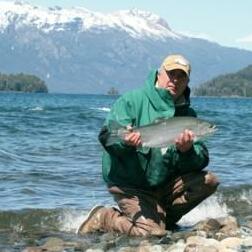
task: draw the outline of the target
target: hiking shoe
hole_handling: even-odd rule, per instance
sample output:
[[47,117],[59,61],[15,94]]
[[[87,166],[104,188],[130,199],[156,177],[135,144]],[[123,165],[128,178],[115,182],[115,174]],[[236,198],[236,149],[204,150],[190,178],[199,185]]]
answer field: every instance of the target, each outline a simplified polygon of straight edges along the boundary
[[101,226],[101,217],[102,209],[104,209],[104,206],[96,206],[92,208],[83,222],[80,226],[77,231],[77,234],[83,234],[95,232],[100,230]]

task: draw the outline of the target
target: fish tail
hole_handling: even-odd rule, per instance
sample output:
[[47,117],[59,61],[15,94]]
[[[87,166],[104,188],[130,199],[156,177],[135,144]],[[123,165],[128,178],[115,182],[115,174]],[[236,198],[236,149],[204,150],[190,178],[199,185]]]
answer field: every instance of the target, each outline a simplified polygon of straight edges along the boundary
[[109,134],[109,136],[108,137],[105,145],[108,146],[110,146],[114,144],[120,140],[120,139],[117,135]]
[[109,146],[110,146],[114,144],[115,143],[119,142],[121,138],[120,133],[121,130],[124,129],[124,126],[123,126],[116,121],[112,120],[108,123],[110,129],[107,136],[106,144],[104,145]]

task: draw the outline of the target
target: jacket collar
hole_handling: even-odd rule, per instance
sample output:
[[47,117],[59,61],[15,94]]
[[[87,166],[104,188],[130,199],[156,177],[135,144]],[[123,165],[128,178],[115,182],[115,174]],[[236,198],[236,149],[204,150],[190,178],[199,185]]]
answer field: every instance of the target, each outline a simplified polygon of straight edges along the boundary
[[167,111],[167,112],[167,113],[171,114],[171,112],[169,112],[168,111],[172,111],[172,112],[173,115],[175,110],[174,103],[173,99],[170,93],[163,89],[159,89],[155,87],[155,85],[157,78],[157,71],[151,71],[145,83],[144,90],[149,99],[149,100],[154,108],[159,111]]

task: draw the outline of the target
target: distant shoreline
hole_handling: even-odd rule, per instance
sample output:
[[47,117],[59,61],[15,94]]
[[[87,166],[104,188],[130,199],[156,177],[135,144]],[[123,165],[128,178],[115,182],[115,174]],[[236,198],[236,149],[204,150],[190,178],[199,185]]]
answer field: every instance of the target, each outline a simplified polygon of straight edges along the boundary
[[[101,96],[117,98],[118,97],[122,95],[120,94],[116,95],[106,94],[99,94],[81,93],[70,93],[52,92],[41,92],[33,91],[29,92],[21,91],[14,91],[0,90],[0,94],[6,93],[15,94],[44,94],[61,95],[84,95],[97,96]],[[218,99],[216,98],[225,99],[251,99],[252,97],[238,96],[205,96],[195,95],[191,95],[191,98],[209,98]]]
[[43,80],[38,77],[34,75],[22,73],[14,74],[8,74],[0,73],[0,91],[3,92],[12,92],[33,93],[48,93],[48,88]]
[[205,98],[215,98],[213,99],[217,98],[221,98],[225,99],[229,98],[236,99],[251,99],[252,97],[250,96],[200,96],[192,95],[191,98],[198,98],[196,97]]
[[28,92],[24,91],[19,91],[5,90],[0,90],[0,93],[20,93],[24,94],[28,93],[29,94],[34,93],[38,93],[49,94],[49,92],[41,91],[26,91]]

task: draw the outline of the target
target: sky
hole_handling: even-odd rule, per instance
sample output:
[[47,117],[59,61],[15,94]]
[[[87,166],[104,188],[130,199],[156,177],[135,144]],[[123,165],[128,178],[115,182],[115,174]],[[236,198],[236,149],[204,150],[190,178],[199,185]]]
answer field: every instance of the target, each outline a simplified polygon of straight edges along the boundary
[[115,11],[135,8],[152,12],[158,15],[166,20],[172,30],[183,33],[187,35],[199,37],[214,41],[222,45],[227,46],[251,50],[252,52],[252,20],[251,15],[252,11],[252,0],[180,0],[181,1],[172,0],[95,0],[27,0],[27,2],[33,5],[47,7],[60,6],[64,8],[68,8],[80,6],[88,9],[92,11],[96,11],[106,13]]

